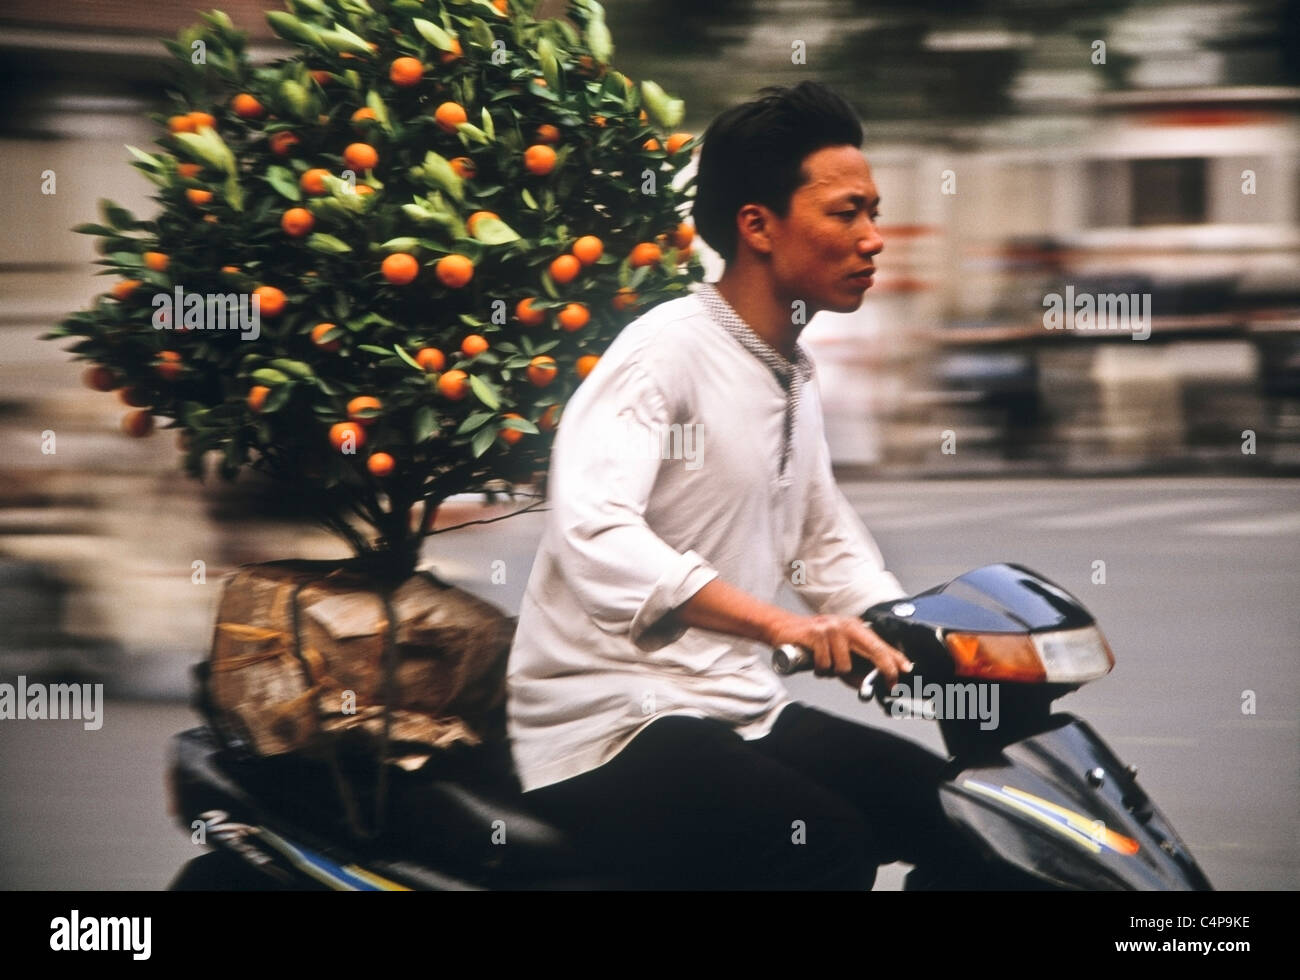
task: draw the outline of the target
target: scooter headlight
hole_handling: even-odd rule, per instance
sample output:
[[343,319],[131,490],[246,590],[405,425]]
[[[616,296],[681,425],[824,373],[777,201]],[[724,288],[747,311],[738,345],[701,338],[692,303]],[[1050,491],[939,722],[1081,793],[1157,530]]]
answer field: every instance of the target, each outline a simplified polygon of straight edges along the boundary
[[1042,683],[1081,683],[1101,677],[1114,666],[1114,658],[1100,630],[1092,626],[1079,629],[1033,634],[979,634],[950,632],[945,635],[945,643],[952,656],[957,676],[1009,682]]
[[1045,668],[1047,681],[1054,683],[1082,683],[1102,677],[1114,667],[1114,657],[1100,630],[1093,626],[1078,629],[1035,634],[1032,639]]

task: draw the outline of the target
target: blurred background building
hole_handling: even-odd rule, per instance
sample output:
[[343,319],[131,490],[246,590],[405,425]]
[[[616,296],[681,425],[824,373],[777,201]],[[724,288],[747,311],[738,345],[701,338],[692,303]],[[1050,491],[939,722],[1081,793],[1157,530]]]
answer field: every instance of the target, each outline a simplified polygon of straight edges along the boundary
[[[634,78],[653,78],[688,105],[683,129],[701,134],[715,114],[767,85],[818,79],[839,89],[863,116],[867,153],[884,197],[882,275],[857,314],[819,314],[804,335],[819,363],[833,454],[846,472],[866,477],[1179,472],[1296,473],[1300,459],[1300,3],[1263,0],[1221,3],[952,0],[613,0],[605,5],[618,67]],[[293,506],[251,480],[201,487],[182,476],[168,435],[133,441],[119,432],[120,404],[80,387],[80,366],[39,335],[99,292],[91,240],[68,229],[96,217],[100,197],[150,215],[149,184],[129,166],[125,143],[147,148],[157,135],[145,113],[166,110],[172,57],[159,42],[199,19],[193,2],[119,0],[7,1],[0,10],[0,150],[12,179],[0,185],[5,231],[0,247],[0,673],[89,670],[113,662],[121,687],[138,693],[183,691],[185,662],[201,655],[211,631],[218,577],[241,561],[340,554],[336,541],[293,522]],[[1044,297],[1073,291],[1150,297],[1150,337],[1046,329]],[[216,2],[249,34],[254,61],[290,53],[265,25],[268,0]],[[44,431],[57,433],[57,454],[40,452]],[[58,193],[39,191],[52,170]]]

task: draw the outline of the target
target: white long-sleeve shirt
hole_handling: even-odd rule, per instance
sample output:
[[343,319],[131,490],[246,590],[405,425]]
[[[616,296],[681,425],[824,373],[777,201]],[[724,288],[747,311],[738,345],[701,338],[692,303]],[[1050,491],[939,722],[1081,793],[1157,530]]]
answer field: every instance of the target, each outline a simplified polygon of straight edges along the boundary
[[786,581],[817,612],[856,616],[875,603],[904,595],[873,540],[834,482],[815,381],[802,386],[786,474],[780,473],[787,395],[770,370],[709,315],[698,294],[693,293],[655,307],[625,327],[565,407],[550,464],[549,513],[522,605],[507,671],[507,719],[515,765],[525,792],[577,775],[612,759],[645,725],[668,713],[721,719],[748,740],[766,735],[791,698],[767,662],[771,651],[761,644],[719,632],[668,625],[664,617],[715,577],[770,603]]

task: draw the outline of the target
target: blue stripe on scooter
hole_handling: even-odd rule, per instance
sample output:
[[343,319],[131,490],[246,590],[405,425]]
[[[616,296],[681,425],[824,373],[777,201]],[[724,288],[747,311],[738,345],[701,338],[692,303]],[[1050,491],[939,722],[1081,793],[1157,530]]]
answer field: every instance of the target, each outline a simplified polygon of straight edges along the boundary
[[1081,833],[1071,826],[1066,818],[1061,815],[1010,795],[1001,788],[970,779],[964,779],[962,785],[992,798],[1035,819],[1054,831],[1074,841],[1093,853],[1100,853],[1102,846],[1096,840]]
[[296,867],[335,890],[348,890],[371,891],[389,890],[366,878],[352,873],[341,866],[320,856],[296,847],[264,828],[258,828],[259,836],[286,856]]

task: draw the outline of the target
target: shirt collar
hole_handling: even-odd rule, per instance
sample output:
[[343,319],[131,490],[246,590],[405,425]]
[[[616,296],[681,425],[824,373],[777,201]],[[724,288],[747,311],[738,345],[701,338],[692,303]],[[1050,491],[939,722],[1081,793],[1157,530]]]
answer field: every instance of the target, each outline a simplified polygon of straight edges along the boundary
[[789,390],[795,378],[801,383],[807,382],[813,373],[812,360],[802,346],[796,342],[794,360],[786,358],[755,332],[722,296],[714,283],[701,283],[697,293],[706,311],[713,320],[771,370],[783,388]]

